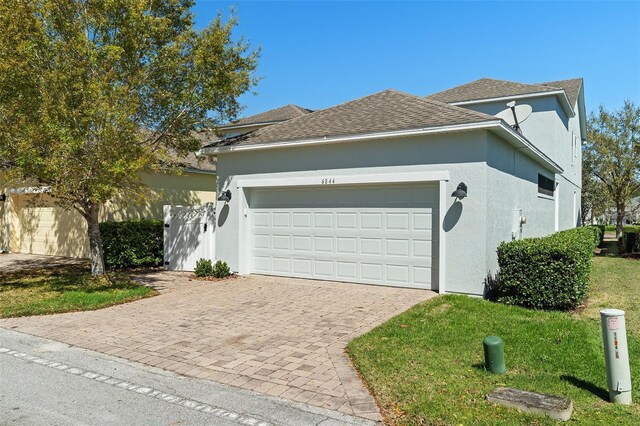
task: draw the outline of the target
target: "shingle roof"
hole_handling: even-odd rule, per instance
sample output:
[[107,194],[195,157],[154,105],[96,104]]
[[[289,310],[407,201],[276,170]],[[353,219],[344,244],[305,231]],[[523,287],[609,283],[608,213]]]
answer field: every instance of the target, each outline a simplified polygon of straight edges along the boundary
[[493,116],[454,106],[432,99],[428,99],[392,90],[387,90],[283,122],[259,129],[250,133],[210,144],[210,147],[236,145],[248,145],[341,136],[426,128],[497,120]]
[[221,127],[231,127],[239,125],[245,125],[272,122],[283,121],[302,116],[312,112],[311,110],[295,105],[290,104],[261,113],[240,119],[234,122]]
[[576,104],[583,82],[583,78],[574,78],[576,79],[571,79],[555,81],[542,83],[538,83],[538,85],[546,86],[564,89],[570,102],[572,107]]
[[528,84],[485,78],[484,78],[465,84],[428,96],[428,98],[448,103],[487,99],[503,97],[555,91],[560,89],[557,87],[551,87],[547,85],[540,85]]

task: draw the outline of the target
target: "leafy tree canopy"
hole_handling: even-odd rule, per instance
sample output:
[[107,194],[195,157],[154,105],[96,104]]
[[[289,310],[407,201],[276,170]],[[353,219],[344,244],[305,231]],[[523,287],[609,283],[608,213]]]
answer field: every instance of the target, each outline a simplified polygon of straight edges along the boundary
[[616,205],[617,219],[617,233],[619,238],[622,230],[622,223],[629,200],[640,194],[640,107],[627,100],[621,110],[609,112],[602,105],[597,114],[591,113],[588,124],[588,142],[584,151],[584,164],[588,165],[584,172],[590,173],[604,186],[609,198]]
[[238,22],[234,14],[226,23],[220,15],[201,31],[195,31],[191,0],[0,0],[0,152],[6,170],[13,178],[48,187],[51,195],[66,207],[76,209],[88,222],[94,273],[103,273],[101,246],[97,224],[99,206],[117,195],[132,199],[144,197],[147,192],[138,177],[141,170],[156,170],[176,164],[176,158],[199,149],[200,145],[193,133],[236,117],[241,108],[237,98],[256,84],[255,71],[259,53],[232,33]]

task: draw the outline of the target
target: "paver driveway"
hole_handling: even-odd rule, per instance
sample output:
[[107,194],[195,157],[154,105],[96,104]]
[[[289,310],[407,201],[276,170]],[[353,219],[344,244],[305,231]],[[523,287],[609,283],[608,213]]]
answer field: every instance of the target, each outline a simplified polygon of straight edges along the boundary
[[96,311],[0,320],[0,326],[52,339],[159,367],[182,374],[216,381],[376,420],[381,419],[375,403],[361,382],[344,351],[348,341],[415,304],[435,296],[431,291],[372,286],[252,275],[218,282],[189,281],[189,274],[158,272],[141,278],[160,289],[161,294],[156,297]]

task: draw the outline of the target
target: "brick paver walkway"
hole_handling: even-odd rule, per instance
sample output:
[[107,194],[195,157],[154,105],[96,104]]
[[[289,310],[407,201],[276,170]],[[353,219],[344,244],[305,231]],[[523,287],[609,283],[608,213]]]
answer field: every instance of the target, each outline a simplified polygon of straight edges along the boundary
[[189,274],[158,272],[141,278],[160,289],[161,294],[156,297],[96,311],[0,320],[0,326],[56,340],[169,370],[182,374],[215,381],[376,420],[382,419],[374,401],[358,377],[344,351],[348,341],[417,303],[436,295],[429,291],[253,275],[217,282],[189,281]]

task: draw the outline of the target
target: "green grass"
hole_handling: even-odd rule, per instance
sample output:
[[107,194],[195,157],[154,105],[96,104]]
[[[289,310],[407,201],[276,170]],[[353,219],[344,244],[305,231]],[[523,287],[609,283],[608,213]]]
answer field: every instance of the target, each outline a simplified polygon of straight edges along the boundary
[[63,268],[51,268],[18,273],[0,274],[0,318],[50,314],[75,311],[94,310],[151,296],[158,294],[154,289],[136,284],[125,273],[110,274],[108,279],[92,277],[87,268],[71,267]]
[[593,262],[593,270],[590,277],[591,287],[586,308],[580,313],[581,317],[600,321],[599,310],[606,308],[613,308],[622,309],[626,311],[625,319],[628,332],[640,339],[640,260],[615,257],[594,257]]
[[[544,312],[503,305],[469,297],[448,295],[420,304],[351,342],[347,348],[353,360],[378,402],[389,424],[422,424],[505,425],[556,424],[552,419],[525,414],[487,402],[484,396],[497,386],[507,386],[538,392],[565,395],[575,402],[572,422],[583,425],[640,425],[640,368],[634,368],[640,358],[640,333],[638,319],[632,314],[638,312],[640,261],[608,257],[594,258],[589,307],[578,313]],[[602,305],[619,307],[628,310],[629,345],[635,405],[631,406],[609,404],[598,311]],[[505,354],[508,371],[505,375],[495,376],[483,370],[482,338],[494,334],[500,336],[505,343]]]

